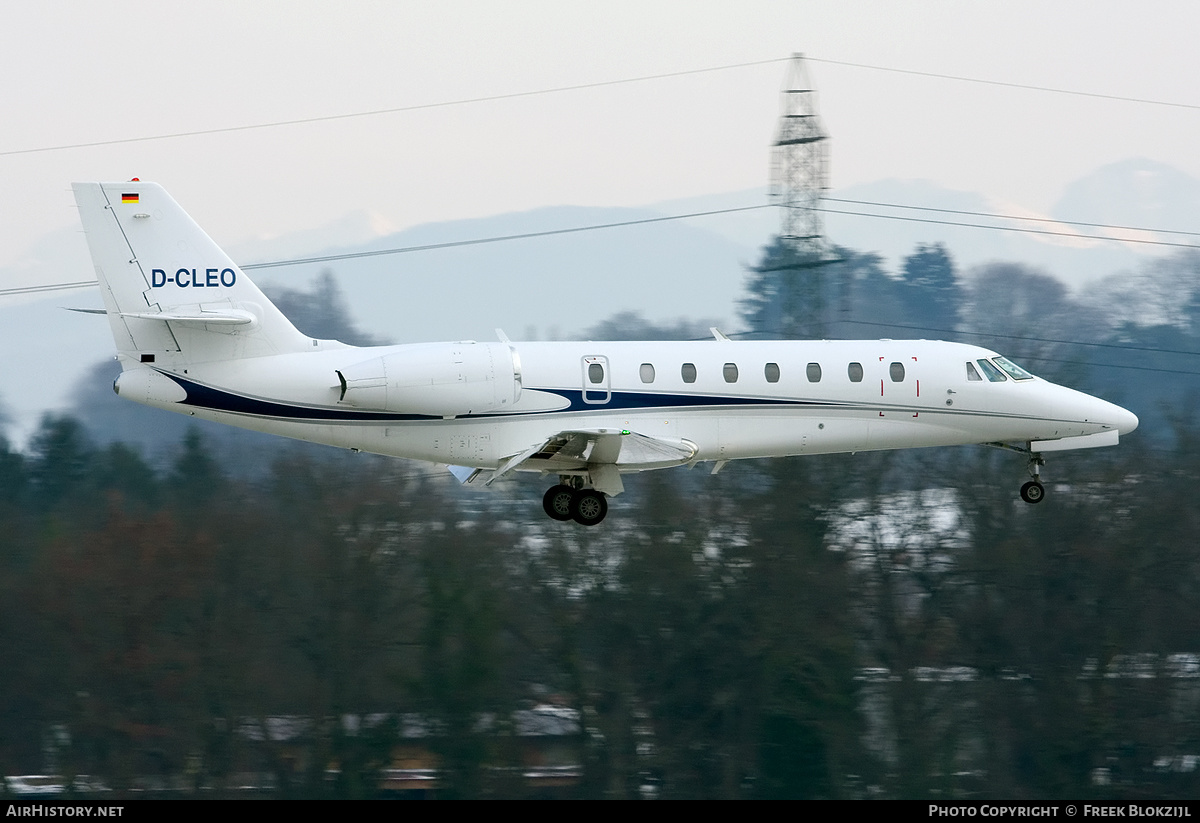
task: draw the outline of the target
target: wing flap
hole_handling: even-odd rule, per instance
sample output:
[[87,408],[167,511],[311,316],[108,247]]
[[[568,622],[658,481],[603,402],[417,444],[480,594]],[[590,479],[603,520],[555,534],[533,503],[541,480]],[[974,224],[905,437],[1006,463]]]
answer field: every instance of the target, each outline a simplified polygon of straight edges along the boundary
[[689,462],[696,455],[697,447],[688,441],[655,437],[626,430],[600,429],[596,430],[572,430],[560,432],[508,458],[487,481],[485,486],[505,478],[519,470],[548,472],[585,470],[611,477],[612,472],[602,467],[610,467],[618,471],[633,471],[674,466]]

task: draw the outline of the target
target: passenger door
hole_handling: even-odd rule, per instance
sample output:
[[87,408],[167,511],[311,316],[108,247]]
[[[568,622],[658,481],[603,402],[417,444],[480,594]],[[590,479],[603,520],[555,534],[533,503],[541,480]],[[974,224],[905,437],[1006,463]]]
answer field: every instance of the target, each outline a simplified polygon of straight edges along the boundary
[[582,368],[581,378],[582,382],[582,399],[585,404],[601,405],[608,403],[611,397],[610,375],[609,365],[606,357],[601,355],[583,357],[581,362]]

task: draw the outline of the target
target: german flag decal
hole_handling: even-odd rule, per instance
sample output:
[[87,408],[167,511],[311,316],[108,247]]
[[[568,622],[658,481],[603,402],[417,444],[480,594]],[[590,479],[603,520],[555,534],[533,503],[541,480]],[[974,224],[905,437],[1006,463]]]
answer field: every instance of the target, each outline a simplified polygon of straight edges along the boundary
[[122,193],[121,198],[123,203],[135,203],[135,204],[139,202],[139,193]]

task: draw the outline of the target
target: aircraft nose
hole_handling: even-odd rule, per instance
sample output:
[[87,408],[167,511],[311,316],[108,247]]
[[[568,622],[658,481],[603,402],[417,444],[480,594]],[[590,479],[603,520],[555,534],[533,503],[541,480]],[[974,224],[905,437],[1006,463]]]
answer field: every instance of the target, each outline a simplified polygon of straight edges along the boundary
[[1115,431],[1121,435],[1132,433],[1139,425],[1138,417],[1130,411],[1122,407],[1094,396],[1085,394],[1074,390],[1058,387],[1060,394],[1056,395],[1063,404],[1064,410],[1069,405],[1071,418],[1086,426],[1088,430],[1095,431],[1094,427],[1099,426],[1101,431]]
[[1125,435],[1130,433],[1138,427],[1139,423],[1138,417],[1133,413],[1119,406],[1114,406],[1115,413],[1114,415],[1115,425],[1120,435]]
[[1096,410],[1095,415],[1092,419],[1103,424],[1106,428],[1115,429],[1122,435],[1130,433],[1138,427],[1139,421],[1135,414],[1124,408],[1109,402],[1100,400],[1100,408]]

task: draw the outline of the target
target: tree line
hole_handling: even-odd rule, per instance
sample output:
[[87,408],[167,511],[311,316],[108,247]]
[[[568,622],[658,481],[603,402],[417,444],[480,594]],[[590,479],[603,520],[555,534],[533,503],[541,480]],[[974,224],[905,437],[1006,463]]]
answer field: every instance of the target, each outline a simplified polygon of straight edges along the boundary
[[[8,669],[0,684],[0,766],[8,775],[45,771],[100,777],[118,791],[152,778],[193,792],[218,792],[246,773],[271,775],[271,790],[283,796],[370,796],[406,746],[437,767],[445,796],[524,796],[539,790],[512,776],[530,768],[530,753],[507,718],[538,704],[564,707],[579,721],[554,741],[556,764],[574,766],[567,796],[758,797],[1077,797],[1194,795],[1200,738],[1200,624],[1194,488],[1200,465],[1192,433],[1167,453],[1128,447],[1055,461],[1055,475],[1070,480],[1036,508],[1015,499],[1021,461],[980,448],[787,460],[731,466],[717,476],[679,470],[638,477],[612,523],[586,532],[537,516],[537,487],[514,484],[497,495],[462,496],[451,483],[399,461],[279,450],[254,481],[224,473],[197,434],[186,436],[171,464],[157,471],[126,446],[94,446],[72,417],[47,417],[27,453],[0,450],[0,651]],[[285,721],[297,727],[283,738],[262,731]]]
[[[1056,455],[1047,471],[1049,499],[1032,508],[1017,499],[1023,459],[981,447],[734,463],[717,475],[681,469],[630,477],[619,507],[599,529],[582,530],[540,516],[540,485],[511,482],[493,494],[464,493],[446,476],[408,463],[278,442],[233,457],[207,430],[184,429],[158,453],[97,435],[82,412],[47,416],[25,449],[0,444],[0,773],[85,775],[121,793],[148,786],[183,794],[222,795],[254,776],[263,794],[287,797],[377,797],[386,769],[433,766],[439,796],[1193,798],[1200,789],[1200,575],[1193,484],[1200,480],[1200,441],[1183,393],[1163,390],[1160,430],[1141,431],[1114,449]],[[1049,297],[1035,273],[993,271],[964,282],[941,249],[926,248],[909,260],[914,272],[890,279],[870,258],[848,259],[851,281],[875,286],[875,315],[856,309],[858,322],[976,325],[1064,370],[1076,356],[1052,335],[1018,335],[1020,323],[1075,322],[1045,311]],[[1194,331],[1177,317],[1174,325],[1093,324],[1085,343],[1173,329],[1186,344]],[[516,718],[549,705],[571,720],[550,733],[531,732]],[[981,294],[1012,309],[1008,326],[984,312]],[[528,776],[553,766],[563,778],[550,788]],[[789,289],[785,279],[762,277],[762,288]]]

